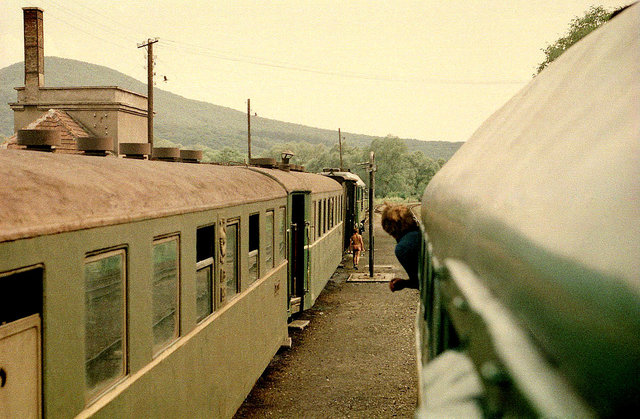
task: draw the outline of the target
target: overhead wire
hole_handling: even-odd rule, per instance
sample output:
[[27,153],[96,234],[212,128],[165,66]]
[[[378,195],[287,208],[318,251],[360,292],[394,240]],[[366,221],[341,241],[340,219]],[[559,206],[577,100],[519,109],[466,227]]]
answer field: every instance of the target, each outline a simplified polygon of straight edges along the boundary
[[[201,56],[224,61],[277,69],[349,79],[397,83],[424,84],[471,85],[518,85],[525,84],[529,80],[514,80],[504,79],[500,80],[480,79],[449,79],[433,77],[400,77],[377,74],[329,70],[297,65],[265,58],[245,55],[219,50],[209,47],[160,37],[159,44],[180,54]],[[92,29],[97,29],[128,44],[134,42],[127,36],[123,35],[123,31],[116,30],[82,14],[76,10],[71,9],[51,0],[46,0],[57,10],[90,25]],[[67,25],[92,37],[120,48],[130,50],[130,46],[121,44],[89,32],[53,13],[52,16]],[[103,14],[87,6],[71,0],[71,3],[88,11],[99,17],[113,22],[125,29],[128,33],[133,34],[130,28]],[[174,79],[180,73],[174,69]],[[164,66],[171,67],[166,61],[162,60]]]

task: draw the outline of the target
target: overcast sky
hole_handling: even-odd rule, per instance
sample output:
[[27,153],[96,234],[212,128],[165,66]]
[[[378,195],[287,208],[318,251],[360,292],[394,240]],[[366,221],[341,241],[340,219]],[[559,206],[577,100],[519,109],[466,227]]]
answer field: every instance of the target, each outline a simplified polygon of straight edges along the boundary
[[168,78],[155,86],[187,97],[246,111],[247,97],[259,116],[318,127],[374,135],[390,134],[424,140],[464,141],[488,117],[529,81],[537,66],[545,58],[540,50],[566,32],[570,20],[597,4],[611,9],[631,1],[551,0],[329,1],[159,0],[1,0],[0,12],[0,69],[23,59],[22,6],[36,6],[44,9],[45,55],[70,58],[107,66],[146,82],[144,50],[136,45],[151,36],[161,39],[155,46],[157,79]]

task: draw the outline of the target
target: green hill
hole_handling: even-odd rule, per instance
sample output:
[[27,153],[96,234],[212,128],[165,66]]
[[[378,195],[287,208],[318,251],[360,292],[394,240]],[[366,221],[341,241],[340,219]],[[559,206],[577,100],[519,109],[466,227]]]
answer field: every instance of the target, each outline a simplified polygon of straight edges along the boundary
[[[185,146],[203,145],[213,149],[219,149],[226,146],[245,151],[247,134],[246,113],[209,103],[189,99],[155,88],[154,93],[156,116],[154,120],[155,136]],[[121,88],[146,95],[146,84],[126,75],[106,67],[79,61],[54,57],[45,57],[46,86],[117,86]],[[277,143],[305,141],[314,144],[334,145],[338,133],[332,130],[322,129],[257,117],[252,117],[252,152],[257,156]],[[0,136],[5,137],[13,135],[13,114],[7,103],[16,101],[16,94],[14,87],[24,86],[24,68],[22,63],[17,63],[0,70],[0,99],[5,105],[0,107]],[[419,150],[432,159],[449,159],[463,142],[423,141],[412,139],[404,139],[410,151]],[[375,137],[361,134],[344,133],[349,144],[363,148],[368,146]]]

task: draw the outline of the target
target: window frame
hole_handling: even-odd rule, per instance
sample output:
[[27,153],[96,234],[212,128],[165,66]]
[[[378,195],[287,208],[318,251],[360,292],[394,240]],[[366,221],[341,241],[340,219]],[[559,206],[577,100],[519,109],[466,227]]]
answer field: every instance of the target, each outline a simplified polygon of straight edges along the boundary
[[83,270],[86,269],[86,265],[118,254],[122,254],[122,303],[122,358],[120,374],[110,379],[91,389],[89,388],[86,376],[87,372],[87,318],[88,306],[86,305],[87,291],[87,286],[86,270],[83,274],[84,296],[85,299],[84,308],[85,321],[84,326],[85,337],[84,341],[84,370],[85,374],[84,387],[85,401],[89,404],[93,403],[107,393],[126,378],[129,374],[129,341],[128,337],[129,333],[129,320],[128,311],[129,307],[128,288],[129,273],[128,246],[118,246],[110,248],[93,251],[86,254],[83,260]]
[[[265,246],[265,266],[266,272],[271,271],[276,266],[275,259],[275,246],[276,242],[275,237],[275,218],[276,216],[274,208],[265,210],[265,236],[268,236],[269,213],[271,217],[271,237],[266,237]],[[267,259],[269,254],[267,250],[270,242],[271,248],[271,264],[270,266]]]
[[[153,350],[153,359],[179,339],[181,335],[181,329],[180,325],[181,321],[181,268],[181,237],[179,232],[155,237],[152,243],[152,252],[154,249],[155,245],[157,245],[176,240],[176,284],[175,329],[172,338],[155,348],[155,333],[153,330],[153,314],[154,310],[153,289],[152,290],[152,332],[154,343],[152,346]],[[155,282],[155,263],[153,260],[154,269],[153,267],[154,276],[152,279],[152,287]]]
[[[216,255],[216,229],[217,223],[205,224],[196,228],[196,248],[195,281],[196,325],[204,321],[216,311],[216,298],[217,294],[215,282]],[[208,286],[209,294],[210,298],[208,299],[210,310],[205,315],[200,316],[198,312],[198,295],[197,291],[198,287],[198,273],[206,268],[209,268],[210,278],[210,282]],[[199,247],[198,238],[198,230],[203,229],[209,229],[210,227],[213,231],[212,241],[211,246],[212,252],[211,256],[201,260],[198,260],[198,251]]]
[[228,292],[228,286],[229,280],[226,278],[225,285],[225,301],[227,302],[231,300],[241,293],[242,289],[241,284],[241,256],[240,252],[241,248],[241,222],[240,218],[231,218],[226,221],[225,229],[226,235],[226,242],[225,246],[227,246],[226,256],[224,266],[226,277],[229,277],[227,270],[230,266],[227,259],[229,254],[228,248],[229,244],[228,236],[229,227],[236,225],[236,246],[235,253],[236,257],[235,264],[236,275],[235,282],[235,292],[231,297]]

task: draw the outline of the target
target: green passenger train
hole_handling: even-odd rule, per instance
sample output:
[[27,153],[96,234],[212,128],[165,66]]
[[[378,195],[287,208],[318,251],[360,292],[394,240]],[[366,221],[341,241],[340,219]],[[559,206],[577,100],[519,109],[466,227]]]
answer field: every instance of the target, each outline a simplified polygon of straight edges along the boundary
[[346,211],[344,189],[338,182],[321,175],[270,168],[181,163],[51,153],[23,150],[0,150],[0,294],[4,302],[0,305],[0,417],[232,417],[281,345],[288,343],[288,322],[297,312],[311,307],[341,260]]
[[418,323],[420,402],[416,417],[625,417],[640,409],[640,4],[635,3],[569,49],[493,115],[474,134],[432,180],[422,197],[421,216],[424,238],[421,278],[421,306]]

